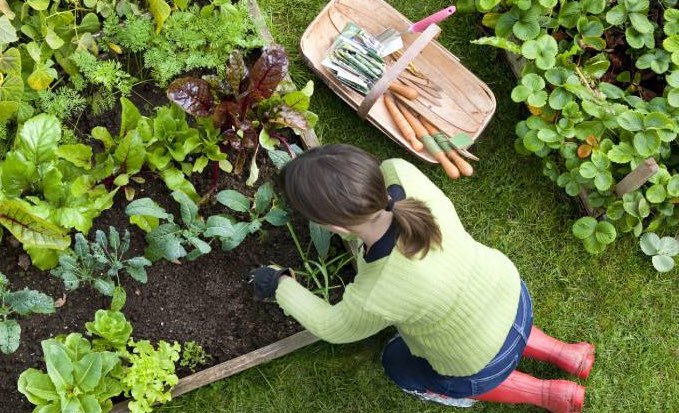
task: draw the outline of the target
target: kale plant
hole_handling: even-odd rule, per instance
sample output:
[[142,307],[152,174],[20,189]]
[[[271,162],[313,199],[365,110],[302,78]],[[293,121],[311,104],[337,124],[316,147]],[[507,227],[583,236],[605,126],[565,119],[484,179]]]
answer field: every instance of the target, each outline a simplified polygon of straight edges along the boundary
[[89,283],[102,294],[109,296],[113,296],[116,285],[120,285],[120,272],[124,272],[137,281],[143,283],[147,283],[147,275],[145,267],[151,265],[150,261],[143,257],[124,258],[130,246],[130,236],[129,231],[125,231],[121,240],[119,233],[114,227],[110,227],[108,237],[102,230],[96,230],[95,242],[89,242],[81,232],[75,235],[74,254],[64,254],[59,259],[59,266],[52,270],[51,274],[56,277],[62,279],[67,289],[72,290],[77,289],[82,283]]
[[232,250],[242,243],[247,235],[261,231],[263,222],[276,226],[285,225],[288,219],[287,213],[273,202],[273,188],[269,182],[257,189],[253,200],[234,190],[221,191],[216,197],[217,201],[239,214],[241,219],[227,214],[211,216],[205,219],[199,215],[198,205],[181,191],[172,192],[172,197],[180,206],[181,224],[175,222],[175,217],[149,198],[141,198],[130,203],[126,209],[126,214],[130,217],[130,221],[147,231],[145,256],[153,262],[161,258],[178,264],[180,258],[186,257],[191,261],[212,251],[211,243],[214,238],[220,242],[223,250],[228,251]]
[[9,354],[16,351],[20,343],[21,327],[13,317],[17,315],[22,316],[33,314],[45,314],[54,313],[55,310],[52,298],[40,292],[26,288],[22,290],[14,291],[9,291],[9,282],[6,276],[0,272],[0,351],[5,354]]

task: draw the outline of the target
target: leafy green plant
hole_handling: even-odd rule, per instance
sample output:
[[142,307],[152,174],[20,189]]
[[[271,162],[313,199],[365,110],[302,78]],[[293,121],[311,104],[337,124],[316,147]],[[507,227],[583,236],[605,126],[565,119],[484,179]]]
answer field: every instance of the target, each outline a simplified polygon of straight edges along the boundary
[[[515,147],[521,154],[534,154],[543,160],[545,174],[570,195],[583,197],[598,215],[607,214],[604,222],[584,218],[574,223],[573,234],[581,239],[588,252],[599,253],[621,232],[630,232],[638,237],[646,231],[662,231],[679,226],[679,212],[674,206],[678,194],[679,174],[675,143],[679,129],[679,16],[675,0],[651,3],[647,0],[623,0],[616,2],[589,0],[559,2],[552,0],[524,0],[512,2],[493,0],[464,0],[458,4],[459,9],[475,9],[485,13],[482,22],[494,33],[473,43],[502,48],[523,58],[519,83],[512,91],[512,100],[526,103],[531,116],[517,125]],[[639,189],[626,194],[617,194],[617,184],[630,172],[649,158],[656,159],[660,171]]]
[[148,340],[131,341],[129,345],[132,350],[126,354],[130,365],[121,381],[125,389],[125,395],[134,399],[127,404],[131,413],[147,413],[153,411],[152,406],[157,403],[164,403],[171,400],[171,389],[177,385],[179,379],[175,373],[175,363],[179,358],[181,347],[177,342],[170,344],[161,340],[156,350]]
[[[239,213],[248,214],[247,219],[239,221],[232,217],[220,215],[209,217],[207,222],[208,228],[206,236],[218,236],[221,240],[223,250],[229,251],[241,244],[247,235],[260,231],[264,222],[277,226],[285,225],[288,221],[288,213],[282,208],[274,203],[274,193],[272,184],[268,182],[259,187],[255,193],[254,198],[250,199],[244,195],[234,190],[225,190],[218,193],[215,199],[221,204],[233,211]],[[226,221],[230,222],[234,232],[223,232],[224,228],[228,228]]]
[[94,348],[109,349],[119,351],[125,348],[133,330],[132,325],[126,319],[123,313],[119,311],[109,310],[97,310],[94,321],[86,323],[86,330],[91,334],[98,337],[93,340]]
[[[219,241],[223,250],[229,251],[241,244],[247,235],[261,231],[263,222],[276,226],[285,225],[288,218],[286,212],[274,203],[273,189],[270,182],[258,187],[253,200],[234,190],[225,190],[216,195],[216,200],[241,215],[246,214],[248,219],[242,220],[230,215],[214,215],[205,219],[199,215],[198,206],[190,198],[180,191],[173,192],[172,196],[179,205],[182,225],[175,222],[174,216],[161,207],[149,198],[141,198],[130,203],[126,209],[126,214],[130,217],[130,221],[147,231],[145,256],[153,262],[161,258],[179,264],[179,259],[185,257],[191,261],[212,251],[211,243],[213,239]],[[161,225],[160,220],[166,221]]]
[[[305,88],[299,91],[289,86],[280,85],[288,70],[288,57],[281,46],[270,46],[264,48],[261,55],[251,68],[247,68],[240,53],[234,53],[229,57],[227,73],[222,77],[209,77],[205,79],[190,77],[179,78],[170,84],[167,91],[168,98],[190,114],[197,117],[211,117],[215,125],[226,137],[225,141],[231,149],[237,152],[234,169],[236,174],[240,174],[250,151],[256,152],[259,145],[268,150],[273,150],[279,143],[287,146],[288,132],[299,133],[314,126],[317,116],[308,110],[310,97],[313,92],[313,83],[309,82]],[[253,185],[259,175],[254,155],[247,184]]]
[[143,257],[124,258],[130,246],[130,236],[129,231],[125,231],[122,238],[114,227],[109,227],[108,238],[103,231],[97,229],[94,242],[88,242],[83,234],[78,232],[75,236],[74,254],[64,254],[59,259],[59,266],[50,271],[52,275],[63,280],[67,290],[75,290],[83,283],[92,284],[96,290],[105,295],[112,296],[115,290],[116,285],[120,286],[120,272],[124,272],[137,281],[143,283],[147,283],[147,275],[145,267],[151,265],[150,261]]
[[[158,342],[158,351],[146,340],[136,341],[130,337],[132,327],[122,312],[115,310],[98,310],[93,322],[86,323],[87,330],[95,337],[92,342],[77,332],[42,341],[46,372],[30,367],[19,376],[18,389],[36,407],[35,411],[60,413],[83,412],[109,412],[113,405],[112,399],[121,395],[133,398],[127,405],[131,412],[151,412],[150,405],[170,400],[170,391],[179,381],[174,372],[174,363],[178,360],[181,347],[176,343]],[[123,303],[118,303],[121,308]]]
[[195,372],[198,366],[205,365],[212,356],[206,352],[202,346],[194,341],[187,341],[182,346],[181,358],[179,362],[180,366],[188,368],[191,372]]
[[57,250],[65,250],[70,244],[70,238],[66,236],[67,229],[74,228],[86,234],[91,227],[93,219],[106,209],[111,208],[115,191],[109,192],[104,186],[99,184],[92,174],[92,147],[82,144],[61,144],[62,135],[60,122],[53,115],[41,114],[26,121],[16,137],[13,150],[8,152],[0,167],[2,190],[0,194],[0,224],[4,226],[23,244],[35,265],[42,269],[54,267],[57,261]]
[[664,237],[660,238],[656,233],[646,233],[640,237],[640,245],[643,252],[647,255],[652,257],[652,262],[655,269],[660,272],[667,272],[672,270],[675,265],[674,257],[679,253],[679,241],[672,237]]
[[[178,264],[180,258],[187,257],[190,261],[212,251],[210,244],[201,239],[201,235],[208,229],[204,219],[198,215],[198,207],[187,195],[180,191],[176,191],[171,194],[173,198],[180,206],[180,215],[183,226],[174,222],[174,216],[163,209],[149,198],[142,198],[134,201],[128,205],[125,212],[129,216],[132,223],[144,222],[140,227],[148,231],[146,235],[147,246],[145,252],[145,256],[152,261],[156,261],[161,258]],[[186,247],[194,247],[188,253]],[[161,218],[165,223],[159,224]]]
[[245,2],[232,3],[221,1],[201,7],[192,5],[188,10],[176,10],[168,14],[162,24],[163,30],[158,33],[152,29],[152,23],[148,17],[142,15],[128,18],[123,24],[105,24],[105,33],[110,41],[134,52],[143,52],[145,67],[149,68],[154,79],[163,86],[180,74],[197,69],[219,69],[234,49],[246,51],[262,46],[263,42],[256,33]]
[[87,51],[79,51],[72,54],[70,57],[71,62],[77,67],[79,73],[89,84],[94,86],[94,90],[87,93],[92,110],[95,115],[100,114],[113,109],[116,101],[116,94],[126,97],[132,92],[132,88],[137,80],[124,70],[120,62],[112,59],[101,60]]
[[121,359],[116,353],[109,351],[93,351],[89,341],[76,332],[67,336],[44,340],[41,344],[43,351],[47,372],[31,368],[21,374],[18,381],[18,389],[32,404],[36,405],[36,411],[55,412],[96,412],[109,411],[112,407],[112,398],[122,393],[123,389],[119,379],[121,372]]
[[26,316],[32,314],[45,314],[54,313],[55,309],[52,298],[43,293],[26,288],[22,290],[14,291],[9,291],[9,282],[6,276],[0,272],[0,317],[0,351],[5,354],[9,354],[15,352],[20,344],[21,327],[18,322],[14,319],[14,316]]
[[105,151],[95,156],[97,163],[95,170],[96,176],[107,184],[125,188],[127,197],[131,200],[135,195],[128,190],[127,186],[141,170],[144,165],[157,172],[171,190],[183,192],[196,202],[201,198],[194,187],[186,177],[196,172],[201,173],[211,160],[219,168],[229,171],[231,167],[225,153],[220,152],[220,134],[209,119],[203,119],[198,122],[198,129],[188,125],[185,113],[175,105],[157,108],[156,116],[150,118],[142,115],[137,107],[126,98],[121,98],[121,126],[118,137],[114,138],[105,127],[94,127],[91,135],[104,145]]

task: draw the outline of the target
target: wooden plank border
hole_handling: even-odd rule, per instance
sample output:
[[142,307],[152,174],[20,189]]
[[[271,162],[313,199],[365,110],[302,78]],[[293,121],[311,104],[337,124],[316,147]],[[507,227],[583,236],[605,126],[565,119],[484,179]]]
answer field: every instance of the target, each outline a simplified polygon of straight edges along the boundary
[[[297,350],[319,341],[319,339],[306,330],[300,332],[261,348],[180,379],[178,384],[173,388],[172,393],[173,398],[210,384],[238,373],[291,353]],[[241,0],[246,2],[256,28],[267,45],[274,44],[275,42],[267,26],[266,21],[256,0]],[[310,148],[321,145],[314,130],[303,131],[301,138],[304,148]],[[129,413],[127,406],[129,401],[125,400],[116,404],[109,413]],[[292,82],[288,73],[284,80]]]

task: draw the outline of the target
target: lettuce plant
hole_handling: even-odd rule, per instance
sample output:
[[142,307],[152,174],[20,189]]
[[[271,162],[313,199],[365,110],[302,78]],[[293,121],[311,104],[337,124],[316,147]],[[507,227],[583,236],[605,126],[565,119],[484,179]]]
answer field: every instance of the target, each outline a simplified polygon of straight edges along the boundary
[[133,328],[130,322],[128,322],[122,312],[113,310],[98,310],[95,314],[95,319],[91,322],[87,322],[85,326],[88,332],[93,335],[99,337],[92,340],[95,348],[111,349],[117,351],[124,349],[131,335]]
[[132,341],[130,343],[131,351],[125,355],[131,365],[126,370],[122,382],[125,389],[125,395],[134,399],[127,404],[131,413],[148,413],[153,410],[152,406],[157,403],[164,403],[171,400],[171,389],[177,385],[179,379],[175,373],[175,364],[179,359],[179,354],[182,347],[177,343],[170,344],[163,341],[159,342],[156,350],[148,340]]
[[54,313],[55,309],[53,299],[46,294],[26,288],[22,290],[14,291],[9,291],[9,282],[6,276],[0,272],[0,351],[5,354],[9,354],[15,352],[19,346],[20,342],[21,328],[18,322],[14,318],[14,316],[24,316],[32,314],[45,314]]
[[31,368],[21,374],[18,381],[18,389],[37,408],[33,411],[56,412],[83,412],[88,413],[109,411],[113,404],[111,399],[124,391],[120,382],[121,368],[121,359],[115,352],[93,350],[89,341],[76,332],[66,336],[45,340],[41,343],[47,372]]
[[114,310],[98,310],[93,322],[86,323],[87,331],[95,337],[92,342],[77,332],[42,341],[46,372],[30,367],[19,376],[18,388],[36,408],[35,412],[74,413],[104,413],[112,410],[113,398],[122,395],[134,398],[127,405],[133,413],[150,412],[151,404],[170,400],[171,390],[178,382],[174,365],[179,357],[180,346],[176,343],[169,344],[160,340],[157,351],[147,340],[135,341],[130,336],[132,327],[122,312]]

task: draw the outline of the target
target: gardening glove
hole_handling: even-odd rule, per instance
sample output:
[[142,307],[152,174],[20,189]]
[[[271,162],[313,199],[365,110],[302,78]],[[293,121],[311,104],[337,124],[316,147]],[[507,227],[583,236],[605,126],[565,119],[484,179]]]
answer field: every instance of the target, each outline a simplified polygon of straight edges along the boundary
[[275,292],[279,282],[279,278],[284,275],[291,275],[291,270],[288,268],[283,268],[271,266],[263,266],[254,270],[249,274],[254,286],[255,299],[259,301],[272,298],[275,296]]

